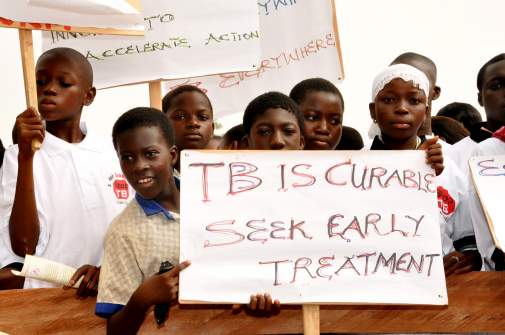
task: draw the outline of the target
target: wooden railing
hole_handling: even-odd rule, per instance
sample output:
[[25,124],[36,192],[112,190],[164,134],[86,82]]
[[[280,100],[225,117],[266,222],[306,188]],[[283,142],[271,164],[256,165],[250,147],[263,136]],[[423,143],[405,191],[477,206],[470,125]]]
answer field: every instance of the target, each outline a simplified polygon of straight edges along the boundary
[[[447,279],[449,306],[445,307],[381,306],[321,306],[320,315],[321,333],[338,332],[377,332],[440,332],[451,333],[474,332],[505,332],[505,274],[496,272],[476,272],[463,275],[452,276]],[[35,289],[25,290],[0,291],[0,330],[9,334],[105,334],[105,321],[94,316],[94,299],[79,300],[75,298],[74,291],[65,291],[61,289]],[[257,318],[243,314],[233,315],[229,306],[184,305],[171,307],[169,319],[163,329],[159,329],[155,326],[152,311],[148,314],[140,332],[144,334],[158,334],[162,333],[182,335],[191,334],[219,335],[226,334],[284,334],[303,333],[301,306],[284,306],[280,314],[270,318]]]

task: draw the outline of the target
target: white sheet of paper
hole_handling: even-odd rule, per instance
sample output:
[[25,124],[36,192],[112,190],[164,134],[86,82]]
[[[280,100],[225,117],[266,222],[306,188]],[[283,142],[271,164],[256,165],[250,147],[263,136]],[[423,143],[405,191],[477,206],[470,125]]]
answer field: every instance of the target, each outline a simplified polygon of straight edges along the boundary
[[36,7],[54,9],[84,14],[106,15],[117,14],[140,14],[140,12],[125,0],[74,0],[70,1],[64,0],[27,0],[28,5]]
[[[22,270],[18,271],[12,270],[11,272],[16,275],[54,283],[54,284],[67,285],[72,276],[76,270],[75,268],[63,264],[39,257],[30,255],[26,255]],[[81,277],[73,287],[78,288],[83,277]]]
[[43,32],[43,50],[58,47],[71,47],[83,53],[92,64],[94,72],[94,83],[97,88],[101,88],[155,80],[197,76],[226,72],[251,70],[260,58],[260,40],[258,11],[254,1],[203,0],[177,0],[169,1],[146,0],[142,1],[146,36],[141,37],[121,36],[108,36],[72,35],[67,33]]
[[305,79],[317,77],[322,77],[336,84],[343,78],[343,71],[342,64],[337,47],[337,38],[333,24],[334,12],[330,1],[322,0],[294,0],[278,1],[262,0],[257,2],[257,8],[260,18],[261,40],[261,61],[257,63],[255,70],[229,73],[211,76],[176,80],[165,83],[163,88],[167,91],[183,84],[190,84],[195,85],[206,91],[214,107],[214,114],[221,117],[233,113],[242,112],[250,101],[257,96],[268,91],[278,91],[288,94],[295,84]]
[[505,155],[498,155],[496,156],[480,156],[472,157],[469,161],[473,181],[475,186],[487,219],[489,227],[496,245],[501,248],[505,245],[505,219],[504,200],[502,196],[499,196],[505,188]]
[[447,300],[438,217],[435,177],[432,170],[425,163],[425,153],[421,151],[258,151],[185,151],[181,155],[181,261],[189,260],[193,263],[181,273],[179,299],[184,302],[247,303],[251,294],[267,292],[284,303],[422,304],[445,305]]
[[[70,5],[68,10],[56,4],[63,1],[54,2],[55,8],[35,6],[24,0],[0,0],[0,16],[7,19],[22,22],[49,23],[79,27],[114,28],[120,29],[143,30],[143,16],[136,11],[131,13],[125,14],[121,13],[104,15],[98,15],[95,13],[75,12],[75,6]],[[68,3],[72,4],[74,1],[68,1],[64,3]],[[85,0],[80,0],[81,3]],[[113,1],[120,2],[118,0]]]

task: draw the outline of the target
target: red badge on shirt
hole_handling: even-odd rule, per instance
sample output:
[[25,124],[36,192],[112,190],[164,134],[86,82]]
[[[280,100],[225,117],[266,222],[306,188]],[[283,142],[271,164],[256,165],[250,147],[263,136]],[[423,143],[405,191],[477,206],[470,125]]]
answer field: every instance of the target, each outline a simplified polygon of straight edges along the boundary
[[438,186],[437,189],[438,206],[444,215],[449,215],[453,213],[454,212],[456,203],[447,190],[440,186]]

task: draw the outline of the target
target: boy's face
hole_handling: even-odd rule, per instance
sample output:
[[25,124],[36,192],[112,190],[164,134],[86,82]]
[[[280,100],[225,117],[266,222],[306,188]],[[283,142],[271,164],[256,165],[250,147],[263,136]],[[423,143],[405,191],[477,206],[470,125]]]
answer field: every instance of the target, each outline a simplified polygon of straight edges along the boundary
[[305,96],[304,100],[300,104],[300,108],[304,116],[304,138],[306,142],[305,149],[314,150],[333,150],[339,143],[342,133],[342,126],[343,112],[342,103],[339,97],[334,93],[319,91],[309,91]]
[[494,122],[497,126],[501,126],[505,125],[505,59],[488,66],[484,74],[482,90],[479,94],[479,104],[484,107],[488,121]]
[[248,148],[255,150],[300,150],[304,148],[304,139],[301,133],[296,116],[292,113],[282,108],[269,108],[262,114],[257,117],[252,126],[249,135],[247,136]]
[[409,139],[417,135],[418,130],[424,121],[427,107],[426,104],[426,96],[423,91],[414,86],[411,81],[407,82],[401,79],[397,78],[388,83],[378,94],[374,102],[370,104],[370,109],[371,117],[376,120],[383,136],[392,139],[396,139],[401,141]]
[[212,111],[207,99],[200,92],[183,92],[174,98],[170,108],[167,112],[167,116],[171,123],[174,130],[176,144],[179,150],[188,149],[205,149],[213,135],[214,128]]
[[175,186],[173,179],[173,167],[177,158],[177,151],[175,146],[169,146],[166,141],[160,128],[158,127],[138,127],[119,134],[116,140],[117,147],[117,151],[123,173],[130,184],[143,198],[155,200],[162,204],[167,198],[168,200],[171,195]]
[[36,68],[36,78],[38,101],[38,108],[41,115],[46,121],[51,121],[70,120],[81,117],[80,116],[83,105],[89,105],[93,101],[96,91],[85,78],[89,78],[81,70],[76,62],[62,55],[53,55],[49,54],[41,57],[38,62]]

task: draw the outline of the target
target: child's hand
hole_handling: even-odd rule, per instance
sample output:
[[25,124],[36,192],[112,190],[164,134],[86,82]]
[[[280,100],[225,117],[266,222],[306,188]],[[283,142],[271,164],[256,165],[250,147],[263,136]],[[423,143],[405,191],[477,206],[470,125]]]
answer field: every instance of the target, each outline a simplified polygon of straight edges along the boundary
[[425,141],[418,149],[426,151],[426,163],[432,167],[435,171],[437,176],[438,176],[443,172],[444,168],[443,161],[442,146],[437,142],[440,137],[436,136],[432,138]]
[[16,135],[19,148],[19,153],[20,157],[27,158],[31,158],[35,153],[32,147],[32,141],[36,139],[41,143],[43,142],[45,132],[43,123],[40,117],[33,108],[30,107],[22,113],[18,115],[16,119],[14,132]]
[[249,305],[239,305],[237,304],[232,306],[233,313],[238,313],[244,307],[247,314],[255,316],[268,317],[278,314],[280,311],[280,301],[276,299],[273,301],[269,293],[261,294],[251,295]]
[[76,293],[77,297],[84,299],[90,296],[95,296],[97,295],[99,275],[100,273],[100,267],[96,267],[91,265],[84,265],[79,268],[76,271],[69,281],[68,285],[63,288],[67,289],[70,288],[77,283],[80,278],[84,276],[78,289]]
[[190,261],[184,261],[176,266],[171,270],[165,273],[159,275],[157,274],[152,276],[143,283],[135,293],[135,300],[143,305],[145,309],[146,309],[153,305],[168,303],[177,299],[179,286],[179,273],[190,265]]
[[478,251],[466,251],[462,253],[455,251],[449,254],[444,257],[444,268],[446,277],[455,274],[459,274],[466,273],[472,271],[480,271],[482,264],[482,259]]

